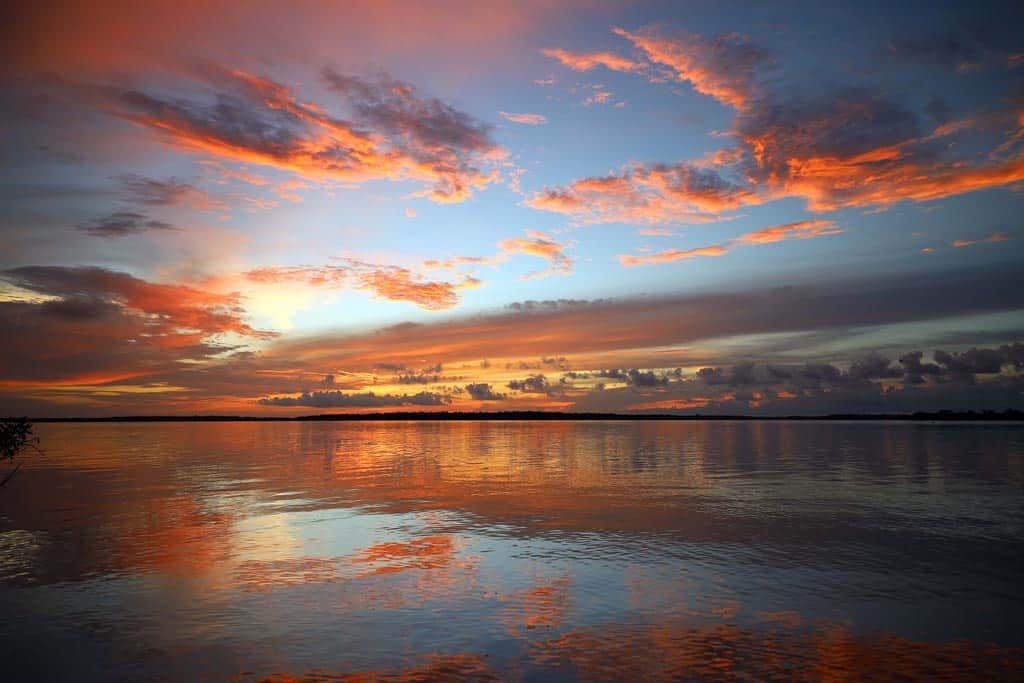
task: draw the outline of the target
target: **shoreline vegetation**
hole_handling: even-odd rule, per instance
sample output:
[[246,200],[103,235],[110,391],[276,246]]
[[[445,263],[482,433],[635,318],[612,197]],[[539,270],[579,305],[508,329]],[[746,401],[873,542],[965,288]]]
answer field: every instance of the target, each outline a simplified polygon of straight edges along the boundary
[[99,417],[28,418],[35,423],[86,422],[238,422],[307,421],[601,421],[841,421],[981,422],[1009,422],[1024,421],[1024,411],[1008,409],[1004,411],[952,411],[918,412],[907,414],[834,414],[814,416],[803,415],[779,416],[676,414],[643,414],[550,412],[542,411],[464,412],[400,412],[336,413],[294,416],[180,415],[146,415]]

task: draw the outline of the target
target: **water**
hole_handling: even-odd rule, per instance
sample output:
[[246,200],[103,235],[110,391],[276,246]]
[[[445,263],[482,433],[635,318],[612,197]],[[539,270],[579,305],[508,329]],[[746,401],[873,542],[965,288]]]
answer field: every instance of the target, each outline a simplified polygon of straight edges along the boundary
[[881,680],[904,677],[928,680],[1021,680],[1024,662],[1024,425],[775,422],[564,422],[46,424],[38,428],[47,455],[31,458],[0,495],[0,647],[6,680],[56,681],[471,680]]

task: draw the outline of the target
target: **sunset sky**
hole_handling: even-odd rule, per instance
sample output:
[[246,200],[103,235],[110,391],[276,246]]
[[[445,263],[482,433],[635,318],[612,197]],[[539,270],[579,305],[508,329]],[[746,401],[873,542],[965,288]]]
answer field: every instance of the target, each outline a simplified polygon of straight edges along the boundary
[[616,2],[176,2],[29,3],[0,10],[3,33],[0,66],[0,415],[244,414],[285,416],[337,411],[520,410],[774,414],[1024,408],[1024,7],[1019,3],[852,3]]

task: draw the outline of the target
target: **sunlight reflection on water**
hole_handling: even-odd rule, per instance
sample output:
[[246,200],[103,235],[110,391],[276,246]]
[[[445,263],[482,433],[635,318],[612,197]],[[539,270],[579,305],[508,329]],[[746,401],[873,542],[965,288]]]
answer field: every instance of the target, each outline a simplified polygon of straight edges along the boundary
[[28,680],[374,680],[488,679],[886,679],[902,675],[931,680],[1014,678],[1024,666],[1024,427],[1017,425],[741,422],[478,422],[111,424],[46,424],[39,427],[47,455],[30,460],[0,497],[0,635],[16,678]]

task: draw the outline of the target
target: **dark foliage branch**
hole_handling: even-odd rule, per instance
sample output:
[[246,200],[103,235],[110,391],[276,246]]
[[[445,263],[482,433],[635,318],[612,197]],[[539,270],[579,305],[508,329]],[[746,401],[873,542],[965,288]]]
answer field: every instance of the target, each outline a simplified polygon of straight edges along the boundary
[[[42,453],[38,445],[40,439],[35,435],[32,423],[26,418],[10,419],[0,421],[0,460],[14,461],[17,456],[27,450],[33,450]],[[0,487],[4,486],[22,466],[20,462],[0,482]]]

